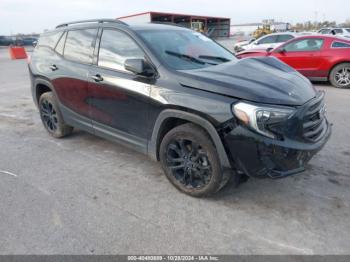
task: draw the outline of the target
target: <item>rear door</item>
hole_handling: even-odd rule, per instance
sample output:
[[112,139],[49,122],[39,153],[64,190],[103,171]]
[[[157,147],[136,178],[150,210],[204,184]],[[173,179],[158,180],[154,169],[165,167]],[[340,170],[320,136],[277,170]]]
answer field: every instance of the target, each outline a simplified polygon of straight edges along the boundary
[[140,58],[145,59],[145,53],[132,37],[125,32],[114,28],[105,28],[100,30],[99,37],[98,52],[96,52],[96,59],[95,64],[91,69],[89,73],[89,97],[87,101],[90,106],[90,115],[95,133],[113,140],[120,142],[124,141],[127,145],[132,146],[139,151],[146,152],[147,146],[148,118],[150,88],[152,79],[140,76],[125,70],[124,65],[125,60],[131,58]]
[[98,30],[97,28],[87,28],[89,29],[68,30],[61,39],[56,48],[58,52],[62,52],[63,59],[52,65],[53,70],[57,72],[57,76],[53,81],[54,86],[60,102],[61,103],[60,107],[66,122],[73,125],[92,132],[92,126],[91,121],[89,118],[88,91],[88,73],[92,63],[94,46]]
[[297,39],[283,46],[283,52],[276,53],[272,54],[277,57],[284,62],[300,72],[301,73],[306,76],[311,77],[316,75],[322,62],[321,52],[324,42],[324,40],[320,38],[305,38],[301,39]]

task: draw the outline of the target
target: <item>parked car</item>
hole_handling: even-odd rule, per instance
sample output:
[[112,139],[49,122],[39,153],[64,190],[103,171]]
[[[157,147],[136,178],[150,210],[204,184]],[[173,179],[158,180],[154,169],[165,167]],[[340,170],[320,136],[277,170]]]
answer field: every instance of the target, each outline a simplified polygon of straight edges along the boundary
[[245,45],[241,45],[236,51],[236,47],[234,51],[239,52],[246,50],[255,49],[263,49],[268,50],[266,49],[274,48],[291,39],[295,38],[298,35],[295,33],[287,32],[285,33],[274,33],[261,37],[256,40],[252,41],[249,44]]
[[318,31],[319,34],[325,34],[336,35],[340,36],[349,37],[350,39],[350,28],[323,28]]
[[340,88],[350,88],[350,39],[327,35],[310,35],[293,39],[271,51],[259,50],[244,51],[237,55],[238,58],[255,57],[260,56],[275,57],[289,65],[311,80],[316,81],[330,81],[333,86]]
[[75,127],[133,148],[160,162],[167,178],[179,190],[193,196],[206,196],[220,190],[232,175],[236,184],[245,176],[279,178],[302,172],[310,158],[323,147],[331,134],[331,128],[325,116],[324,93],[314,89],[310,82],[285,64],[269,57],[239,60],[233,54],[202,34],[185,28],[161,24],[130,26],[117,20],[89,20],[62,24],[54,30],[42,34],[32,54],[29,68],[33,98],[38,107],[43,125],[51,136],[59,138],[69,135]]
[[36,45],[34,44],[36,43],[38,39],[34,37],[26,37],[28,38],[23,38],[22,41],[23,41],[23,45],[27,46],[31,45],[30,46]]
[[248,39],[237,41],[234,45],[234,51],[236,52],[240,52],[244,50],[244,47],[253,42],[257,39],[254,38],[250,38],[252,39]]
[[11,37],[4,36],[0,36],[0,46],[8,46],[14,43],[13,42],[13,41]]

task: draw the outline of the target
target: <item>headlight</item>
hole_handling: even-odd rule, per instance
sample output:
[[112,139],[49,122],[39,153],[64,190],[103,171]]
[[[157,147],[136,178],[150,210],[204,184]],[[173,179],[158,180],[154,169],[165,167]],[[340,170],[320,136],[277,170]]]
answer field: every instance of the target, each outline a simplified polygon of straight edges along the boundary
[[258,106],[243,102],[239,102],[233,106],[233,112],[236,117],[243,123],[250,128],[263,135],[272,138],[276,138],[276,135],[271,131],[270,127],[274,125],[282,122],[288,119],[292,115],[294,111],[293,109],[273,107]]

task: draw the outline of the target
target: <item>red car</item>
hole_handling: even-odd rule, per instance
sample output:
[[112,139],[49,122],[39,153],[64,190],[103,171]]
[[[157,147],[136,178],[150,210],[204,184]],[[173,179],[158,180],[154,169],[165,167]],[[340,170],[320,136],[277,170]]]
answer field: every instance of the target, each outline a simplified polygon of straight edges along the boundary
[[295,69],[308,78],[313,81],[330,81],[333,86],[340,88],[350,88],[350,39],[339,37],[324,35],[310,35],[295,38],[272,50],[249,50],[236,54],[238,58],[254,57],[259,56],[273,56],[279,59]]

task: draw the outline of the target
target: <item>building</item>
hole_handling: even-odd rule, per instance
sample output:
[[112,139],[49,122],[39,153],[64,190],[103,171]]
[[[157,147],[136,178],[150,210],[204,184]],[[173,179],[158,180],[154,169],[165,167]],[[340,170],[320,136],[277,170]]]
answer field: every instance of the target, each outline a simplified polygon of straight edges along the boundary
[[197,15],[180,14],[172,13],[168,13],[149,11],[151,12],[147,12],[130,15],[117,18],[118,19],[125,22],[130,24],[145,23],[153,22],[164,23],[173,23],[202,32],[206,33],[208,36],[213,38],[228,37],[230,36],[230,18],[217,17]]

